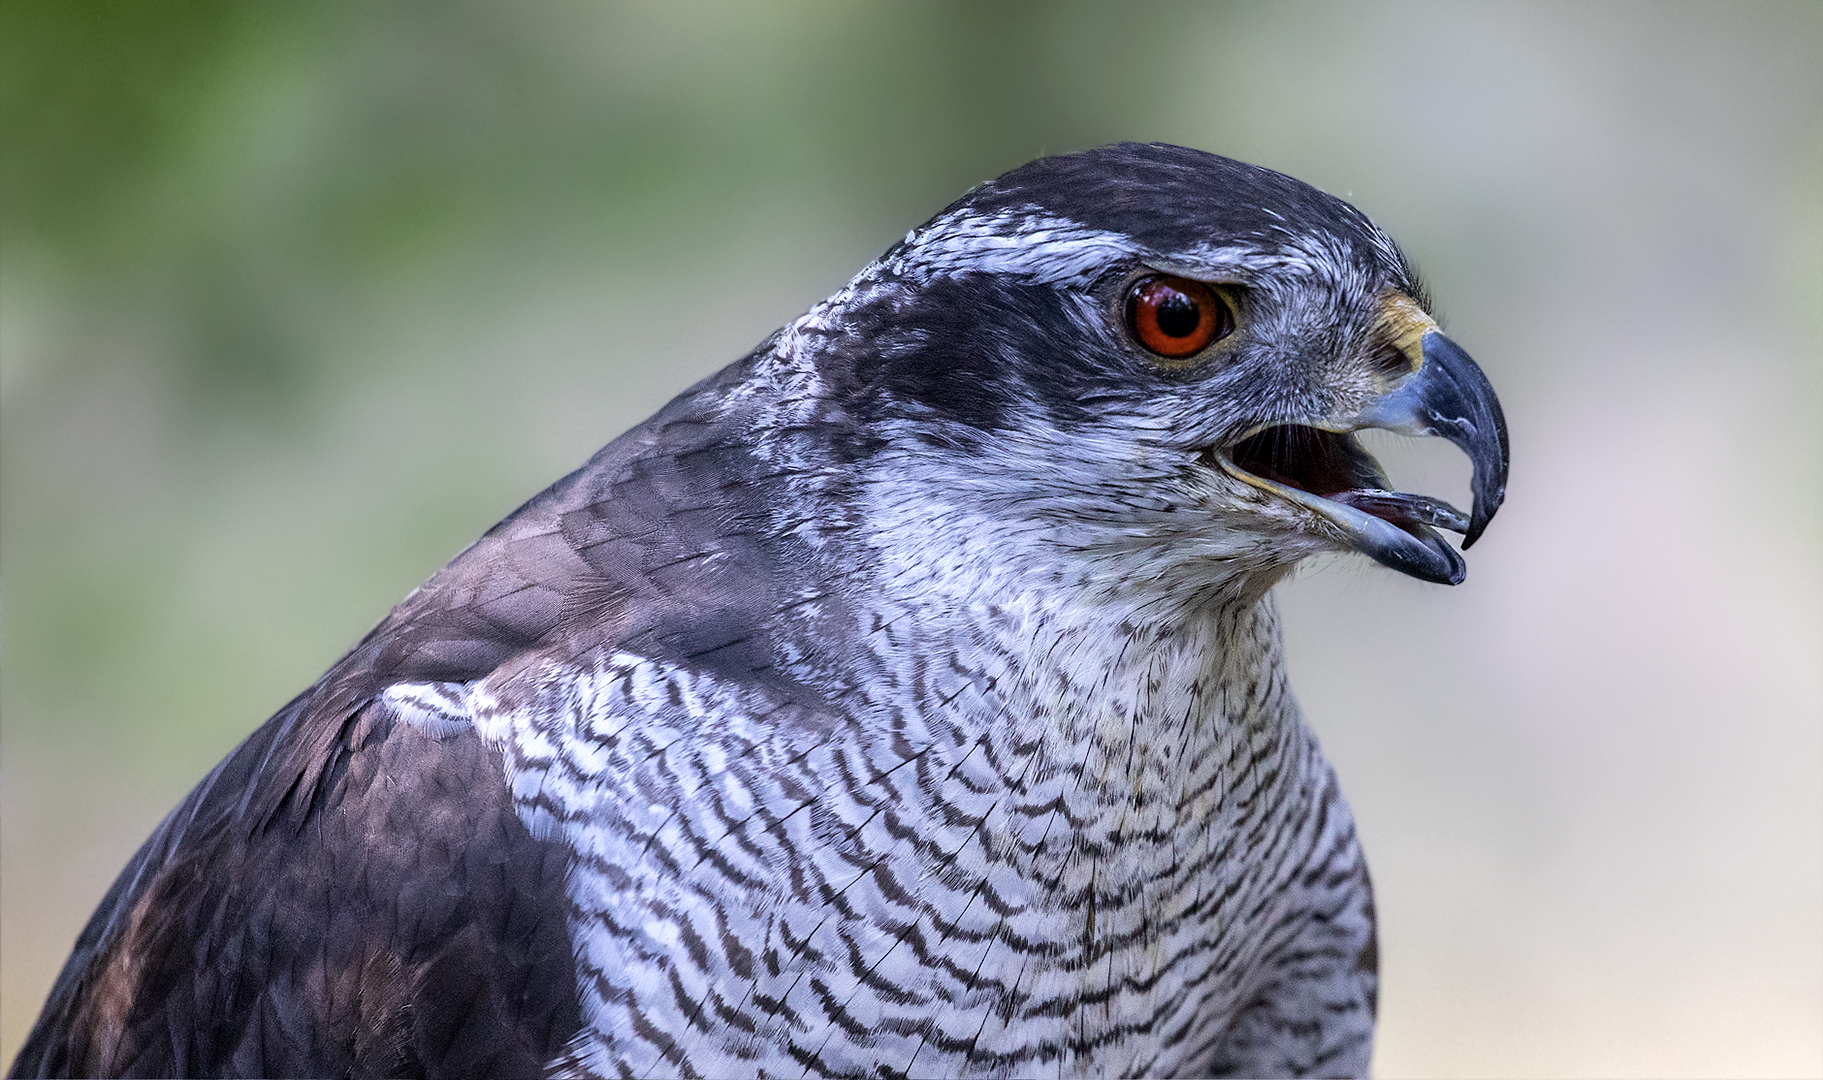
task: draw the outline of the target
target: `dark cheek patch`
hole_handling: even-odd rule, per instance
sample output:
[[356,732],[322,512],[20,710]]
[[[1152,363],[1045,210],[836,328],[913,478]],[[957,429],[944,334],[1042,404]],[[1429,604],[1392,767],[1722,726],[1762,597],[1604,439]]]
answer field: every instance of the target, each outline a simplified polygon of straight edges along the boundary
[[848,357],[852,367],[857,413],[868,419],[891,417],[941,420],[982,432],[1004,429],[1013,400],[995,354],[992,329],[980,312],[929,300],[931,293],[947,292],[942,283],[932,282],[918,302],[903,307],[880,302],[854,313],[858,332],[847,339],[857,343]]
[[849,340],[868,341],[867,351],[850,357],[861,414],[937,421],[953,437],[962,435],[955,428],[991,433],[1023,427],[1034,405],[1061,429],[1086,423],[1099,411],[1097,404],[1122,387],[1109,365],[1107,344],[1088,336],[1066,307],[1069,298],[1050,287],[1002,282],[981,274],[927,282],[915,297],[896,306],[880,303],[855,314],[860,333]]

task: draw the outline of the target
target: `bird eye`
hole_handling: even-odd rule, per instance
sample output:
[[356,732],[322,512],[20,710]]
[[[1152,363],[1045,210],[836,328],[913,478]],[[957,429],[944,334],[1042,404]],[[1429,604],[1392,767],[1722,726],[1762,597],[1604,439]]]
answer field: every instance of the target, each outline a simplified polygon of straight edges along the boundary
[[1172,359],[1190,356],[1234,330],[1233,316],[1227,304],[1207,285],[1187,278],[1165,275],[1150,275],[1135,281],[1127,291],[1125,315],[1129,331],[1140,344],[1154,354]]

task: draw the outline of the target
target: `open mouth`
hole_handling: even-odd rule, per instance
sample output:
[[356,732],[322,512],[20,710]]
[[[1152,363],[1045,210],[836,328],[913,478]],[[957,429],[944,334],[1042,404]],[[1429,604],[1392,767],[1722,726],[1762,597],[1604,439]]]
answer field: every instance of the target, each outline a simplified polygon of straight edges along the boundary
[[1461,556],[1433,527],[1471,535],[1472,517],[1440,499],[1392,490],[1380,467],[1349,434],[1296,423],[1265,428],[1210,456],[1225,471],[1246,483],[1315,512],[1341,530],[1351,547],[1395,569],[1427,581],[1457,585],[1467,570]]
[[1470,516],[1448,503],[1428,496],[1390,490],[1384,475],[1374,460],[1351,435],[1298,424],[1268,427],[1244,439],[1216,455],[1229,470],[1246,474],[1241,479],[1258,482],[1322,513],[1326,509],[1317,503],[1341,504],[1422,537],[1421,527],[1430,526],[1466,534]]
[[[1361,407],[1260,428],[1231,443],[1208,448],[1203,459],[1239,481],[1315,513],[1328,525],[1321,533],[1389,567],[1425,581],[1455,585],[1465,579],[1466,565],[1460,552],[1435,530],[1461,533],[1464,551],[1477,541],[1505,497],[1509,452],[1505,421],[1492,387],[1471,358],[1437,329],[1435,323],[1400,292],[1384,298],[1386,326],[1393,342],[1411,365],[1411,371]],[[1437,498],[1392,490],[1382,470],[1349,433],[1371,427],[1412,437],[1443,437],[1468,454],[1472,467],[1472,510],[1469,514]]]
[[[1261,428],[1230,444],[1207,449],[1204,459],[1237,480],[1315,513],[1326,523],[1329,537],[1394,569],[1425,581],[1455,585],[1465,579],[1464,557],[1436,529],[1461,533],[1464,551],[1477,541],[1505,497],[1509,452],[1505,421],[1492,387],[1471,358],[1437,329],[1433,321],[1400,292],[1385,299],[1392,339],[1413,369],[1360,409]],[[1472,513],[1432,497],[1393,490],[1379,466],[1349,433],[1370,427],[1413,437],[1439,436],[1466,452],[1472,465]]]

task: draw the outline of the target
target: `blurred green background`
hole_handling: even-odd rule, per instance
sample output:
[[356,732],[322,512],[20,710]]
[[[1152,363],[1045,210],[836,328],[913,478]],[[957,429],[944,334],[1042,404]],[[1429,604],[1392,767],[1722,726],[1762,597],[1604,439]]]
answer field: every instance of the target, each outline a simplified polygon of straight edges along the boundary
[[[1398,236],[1428,274],[1451,329],[1499,387],[1513,430],[1512,496],[1455,591],[1425,586],[1358,560],[1323,560],[1281,591],[1295,683],[1355,806],[1381,895],[1384,972],[1380,1075],[1823,1075],[1823,5],[1649,5],[425,4],[5,3],[0,5],[0,659],[0,1060],[10,1062],[82,920],[155,822],[234,742],[318,674],[399,598],[504,513],[697,378],[737,357],[969,186],[1039,155],[1129,138],[1176,141],[1278,168],[1353,200]],[[1405,486],[1466,491],[1465,460],[1381,443]]]

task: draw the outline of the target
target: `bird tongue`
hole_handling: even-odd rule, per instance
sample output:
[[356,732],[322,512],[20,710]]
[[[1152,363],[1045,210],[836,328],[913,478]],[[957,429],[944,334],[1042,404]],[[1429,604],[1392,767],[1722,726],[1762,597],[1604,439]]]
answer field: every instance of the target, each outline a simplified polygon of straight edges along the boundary
[[1399,526],[1423,524],[1461,533],[1467,533],[1470,521],[1467,514],[1446,502],[1429,496],[1376,489],[1356,489],[1338,492],[1325,496],[1331,501],[1345,504]]

